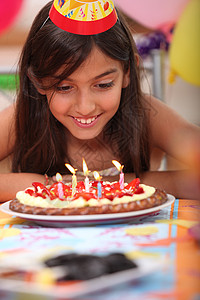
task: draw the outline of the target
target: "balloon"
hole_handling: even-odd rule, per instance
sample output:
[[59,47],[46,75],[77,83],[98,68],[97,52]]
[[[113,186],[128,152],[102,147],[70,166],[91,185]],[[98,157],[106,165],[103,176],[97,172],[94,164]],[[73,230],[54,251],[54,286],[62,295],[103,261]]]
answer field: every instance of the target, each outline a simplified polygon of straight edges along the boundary
[[164,0],[166,1],[158,0],[114,0],[115,5],[121,9],[125,13],[130,17],[146,27],[153,29],[160,29],[167,24],[171,24],[171,27],[177,21],[186,5],[190,0]]
[[180,18],[178,23],[175,28],[173,37],[169,51],[169,55],[170,67],[171,71],[169,79],[172,83],[176,74],[188,82],[195,85],[200,85],[200,35],[199,31],[200,27],[200,0],[191,0],[188,4]]
[[16,0],[10,1],[0,0],[0,34],[3,32],[12,24],[16,17],[22,5],[23,0]]

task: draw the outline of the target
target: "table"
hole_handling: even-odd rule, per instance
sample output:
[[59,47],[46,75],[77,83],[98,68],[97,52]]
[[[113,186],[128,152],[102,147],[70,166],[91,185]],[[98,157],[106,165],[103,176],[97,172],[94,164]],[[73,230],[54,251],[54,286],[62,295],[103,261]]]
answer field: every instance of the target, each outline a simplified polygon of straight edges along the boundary
[[[144,259],[150,261],[155,261],[160,259],[161,257],[167,259],[167,264],[148,275],[142,277],[136,280],[130,280],[114,286],[75,298],[85,300],[115,300],[122,299],[131,300],[138,299],[149,300],[168,299],[195,300],[200,299],[200,243],[191,234],[191,228],[199,223],[200,209],[200,203],[198,200],[176,199],[172,205],[152,214],[133,219],[127,223],[117,224],[107,224],[88,226],[81,226],[58,228],[40,226],[32,222],[0,212],[0,263],[7,258],[17,258],[18,253],[26,255],[28,253],[42,253],[46,252],[51,253],[73,252],[96,254],[118,252],[126,253],[131,259]],[[2,281],[0,279],[0,299],[10,300],[17,299],[59,299],[56,297],[34,296],[34,294],[29,298],[22,293],[18,293],[6,290],[3,287]]]

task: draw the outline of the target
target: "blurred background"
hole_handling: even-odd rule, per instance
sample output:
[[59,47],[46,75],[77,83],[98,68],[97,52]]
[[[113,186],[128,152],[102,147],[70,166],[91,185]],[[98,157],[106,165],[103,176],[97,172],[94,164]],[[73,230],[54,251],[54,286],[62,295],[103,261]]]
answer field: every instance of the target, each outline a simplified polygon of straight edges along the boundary
[[[199,56],[200,50],[200,0],[170,0],[166,1],[154,0],[114,0],[115,4],[127,19],[131,27],[145,70],[142,80],[142,84],[144,92],[151,93],[169,105],[185,118],[196,125],[200,125],[200,60]],[[0,0],[0,111],[12,103],[15,98],[15,80],[14,75],[16,71],[18,59],[23,45],[33,20],[38,12],[49,0],[14,0],[10,1]]]

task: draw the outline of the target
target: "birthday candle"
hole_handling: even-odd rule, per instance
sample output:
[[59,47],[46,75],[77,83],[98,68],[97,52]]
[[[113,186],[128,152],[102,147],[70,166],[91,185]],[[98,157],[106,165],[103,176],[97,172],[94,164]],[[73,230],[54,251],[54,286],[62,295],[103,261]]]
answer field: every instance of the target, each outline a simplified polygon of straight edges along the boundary
[[76,176],[74,173],[72,176],[72,195],[73,197],[76,192],[77,181]]
[[72,176],[72,195],[73,197],[76,192],[77,180],[75,173],[77,169],[74,169],[71,165],[66,163],[65,165],[73,175]]
[[116,160],[112,160],[112,162],[118,170],[119,172],[120,170],[120,176],[119,181],[120,189],[123,190],[124,188],[124,173],[122,172],[123,166],[117,161]]
[[61,174],[57,173],[56,175],[56,179],[58,183],[57,182],[58,192],[59,199],[64,199],[64,194],[63,185],[61,181],[62,181],[62,177]]
[[97,186],[98,198],[101,198],[102,196],[102,190],[101,183],[99,180]]
[[89,192],[89,179],[86,175],[85,180],[85,192]]
[[101,178],[98,172],[96,171],[94,171],[93,174],[95,179],[98,180],[97,189],[97,194],[98,198],[101,198],[102,196],[102,188],[100,180]]
[[119,182],[120,186],[120,189],[123,190],[124,188],[124,174],[121,170]]
[[85,182],[85,192],[89,192],[89,186],[90,188],[88,174],[89,173],[86,162],[85,161],[83,157],[82,161],[83,159],[83,170],[85,177],[86,175],[85,179],[84,184]]

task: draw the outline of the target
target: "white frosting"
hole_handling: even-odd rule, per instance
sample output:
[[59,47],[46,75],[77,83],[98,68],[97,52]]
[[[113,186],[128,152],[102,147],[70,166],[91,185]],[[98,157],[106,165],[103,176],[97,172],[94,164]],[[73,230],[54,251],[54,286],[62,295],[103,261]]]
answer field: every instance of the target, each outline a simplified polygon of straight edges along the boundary
[[[69,197],[68,199],[63,201],[58,198],[51,200],[49,197],[45,198],[39,197],[35,197],[30,195],[24,191],[20,191],[16,194],[16,198],[23,204],[32,206],[36,206],[46,208],[71,208],[75,207],[94,206],[99,206],[107,204],[112,204],[127,203],[140,200],[147,198],[151,196],[155,193],[155,188],[153,187],[142,184],[140,184],[140,188],[141,186],[145,192],[140,194],[135,194],[132,196],[126,196],[126,195],[120,198],[116,197],[112,201],[106,198],[96,199],[92,198],[88,201],[81,197],[72,201]],[[32,189],[34,188],[29,188]]]

